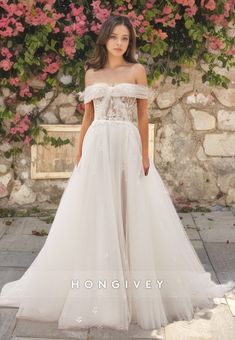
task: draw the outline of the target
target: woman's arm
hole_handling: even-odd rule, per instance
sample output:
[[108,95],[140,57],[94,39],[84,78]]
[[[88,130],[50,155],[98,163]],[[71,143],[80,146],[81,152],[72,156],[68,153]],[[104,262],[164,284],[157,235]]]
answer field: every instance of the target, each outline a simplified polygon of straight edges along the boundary
[[[149,138],[148,121],[148,115],[147,108],[148,104],[147,99],[141,99],[137,98],[137,102],[138,122],[138,126],[140,134],[142,145],[142,156],[145,175],[147,175],[149,167],[149,159],[148,142]],[[135,64],[135,76],[137,84],[147,85],[147,78],[145,69],[143,65],[139,64]]]
[[[78,163],[82,155],[82,150],[83,140],[87,131],[88,128],[92,122],[94,118],[94,110],[93,101],[91,101],[85,104],[85,112],[83,118],[80,132],[79,136],[77,153],[76,156],[76,163]],[[89,85],[90,83],[90,79],[92,72],[89,72],[92,70],[88,70],[85,75],[85,87]]]

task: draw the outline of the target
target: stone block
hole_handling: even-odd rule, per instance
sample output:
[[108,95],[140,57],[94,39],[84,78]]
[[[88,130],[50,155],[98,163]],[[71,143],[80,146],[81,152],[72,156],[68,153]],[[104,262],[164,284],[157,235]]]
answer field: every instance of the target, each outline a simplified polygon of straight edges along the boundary
[[216,133],[206,134],[205,136],[203,144],[204,148],[206,154],[210,156],[219,156],[223,157],[224,156],[235,156],[235,135],[231,133],[223,132],[225,133],[217,134]]

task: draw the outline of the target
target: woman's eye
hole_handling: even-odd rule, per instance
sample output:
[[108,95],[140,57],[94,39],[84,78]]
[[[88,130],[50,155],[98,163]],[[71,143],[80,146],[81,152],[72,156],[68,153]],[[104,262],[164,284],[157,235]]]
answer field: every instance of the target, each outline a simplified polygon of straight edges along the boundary
[[[115,36],[111,36],[111,38],[117,38]],[[123,40],[128,40],[128,38],[123,38]]]

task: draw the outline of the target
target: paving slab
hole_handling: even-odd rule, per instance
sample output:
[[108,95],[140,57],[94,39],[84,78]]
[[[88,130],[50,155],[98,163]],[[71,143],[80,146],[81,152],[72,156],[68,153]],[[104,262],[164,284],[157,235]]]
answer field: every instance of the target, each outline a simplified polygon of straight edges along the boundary
[[16,324],[12,337],[17,337],[22,338],[20,337],[30,338],[28,337],[37,338],[43,338],[64,339],[77,339],[86,340],[88,335],[88,330],[58,330],[58,322],[41,322],[19,319],[17,319]]
[[178,213],[178,217],[179,216],[181,221],[185,227],[190,228],[196,229],[197,227],[195,223],[194,219],[191,214],[192,213]]
[[203,216],[204,217],[206,221],[207,218],[212,218],[216,220],[224,219],[228,218],[229,219],[233,217],[234,215],[231,209],[223,211],[201,212],[195,212],[193,211],[190,213],[197,227],[199,222],[199,221],[203,220]]
[[28,235],[32,235],[32,231],[34,230],[39,231],[43,229],[47,232],[50,230],[51,224],[47,224],[46,222],[41,220],[37,217],[21,217],[19,218],[12,218],[12,222],[6,232],[8,234],[13,234]]
[[15,316],[17,311],[15,309],[5,308],[4,309],[0,309],[0,339],[2,340],[6,340],[10,339],[15,326],[16,322]]
[[151,330],[145,330],[135,324],[130,324],[129,329],[128,331],[114,330],[107,329],[103,330],[98,328],[94,328],[94,327],[90,328],[89,336],[89,340],[102,339],[125,339],[129,338],[134,339],[165,339],[164,330],[163,326],[160,330],[155,329]]
[[192,244],[197,254],[200,259],[200,260],[202,263],[203,264],[211,264],[210,261],[210,260],[207,254],[203,244],[202,242],[192,242]]
[[182,213],[178,214],[184,227],[185,231],[186,231],[188,236],[190,240],[200,240],[200,236],[198,232],[197,227],[190,213]]
[[15,251],[40,251],[40,250],[43,246],[46,240],[46,236],[25,235],[15,234],[4,234],[2,238],[0,240],[0,250],[4,251],[8,250]]
[[185,230],[190,240],[201,240],[201,237],[198,231],[194,228],[187,228],[186,226]]
[[199,232],[200,236],[204,242],[227,242],[228,239],[231,242],[235,242],[235,217],[231,211],[224,211],[222,212],[216,211],[209,213],[201,213],[191,212]]
[[17,280],[24,274],[25,270],[25,268],[4,268],[0,267],[0,289],[2,289],[3,285],[6,283]]
[[235,283],[235,272],[218,272],[217,275],[218,279],[220,283],[225,283],[229,281],[229,280],[233,280]]
[[4,251],[0,251],[0,266],[3,267],[23,267],[28,268],[31,264],[35,258],[38,254],[38,252],[34,251],[11,251],[8,250]]
[[205,248],[208,254],[209,258],[216,273],[221,283],[222,282],[226,282],[227,281],[223,280],[223,275],[227,275],[231,278],[229,279],[234,279],[235,269],[235,243],[204,243]]
[[[229,245],[225,244],[223,244],[222,248],[220,244],[211,244],[206,244],[206,246],[208,250],[209,256],[211,260],[216,273],[216,277],[218,278],[218,282],[221,283],[225,283],[231,280],[235,281],[235,271],[234,267],[235,265],[234,263],[235,261],[233,257],[226,257],[226,252],[229,252],[230,252],[230,256],[231,254],[231,248],[234,248],[234,243],[230,244],[231,247],[225,247]],[[222,254],[216,257],[215,253]],[[232,249],[233,253],[234,249]],[[225,249],[226,251],[225,253],[224,251]]]
[[3,235],[4,235],[8,228],[8,224],[7,226],[4,221],[1,219],[0,220],[0,239],[1,239]]

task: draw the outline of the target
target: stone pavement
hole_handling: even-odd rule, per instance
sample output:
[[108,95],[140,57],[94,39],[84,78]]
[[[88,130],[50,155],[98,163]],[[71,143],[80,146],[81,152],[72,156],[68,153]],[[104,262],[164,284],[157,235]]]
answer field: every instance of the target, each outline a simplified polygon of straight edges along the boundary
[[[235,340],[235,290],[222,298],[214,301],[219,304],[213,309],[202,310],[196,313],[194,319],[190,321],[176,321],[159,330],[144,330],[137,326],[132,324],[128,331],[116,331],[109,329],[103,330],[92,328],[83,331],[75,330],[58,330],[56,323],[47,323],[16,319],[17,308],[0,307],[0,340],[17,340],[74,339],[82,339],[86,340],[105,339],[154,339],[177,340]],[[214,281],[222,283],[230,279],[235,280],[235,209],[228,208],[205,213],[201,212],[179,213],[181,220],[198,255],[206,270],[210,272]],[[0,219],[0,289],[7,282],[19,279],[26,269],[30,265],[45,242],[47,236],[40,236],[32,235],[32,230],[40,231],[44,228],[48,233],[52,220],[46,221],[40,217],[5,217]]]

